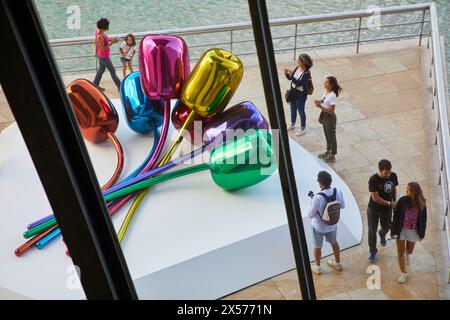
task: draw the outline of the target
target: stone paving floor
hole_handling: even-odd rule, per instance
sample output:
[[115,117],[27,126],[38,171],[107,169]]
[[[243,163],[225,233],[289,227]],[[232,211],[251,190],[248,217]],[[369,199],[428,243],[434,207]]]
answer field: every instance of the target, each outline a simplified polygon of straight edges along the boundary
[[[323,131],[317,120],[319,112],[313,105],[313,100],[319,98],[323,92],[322,84],[326,76],[335,75],[344,89],[336,109],[338,121],[337,130],[338,154],[332,167],[350,187],[358,203],[362,216],[364,228],[364,235],[361,245],[342,251],[341,258],[344,270],[339,273],[332,271],[324,263],[322,276],[314,276],[317,298],[325,299],[450,299],[450,287],[447,283],[449,270],[446,237],[442,230],[443,214],[440,188],[437,183],[438,172],[435,145],[434,112],[431,108],[431,84],[428,77],[429,67],[428,50],[424,47],[418,47],[415,40],[362,46],[358,56],[351,47],[327,49],[307,52],[315,59],[312,72],[316,92],[307,102],[307,133],[300,137],[290,134],[293,139],[314,154],[324,151],[325,143]],[[368,289],[366,283],[368,278],[366,210],[369,197],[367,187],[368,177],[377,171],[377,162],[383,158],[390,159],[400,181],[399,192],[404,194],[406,184],[410,181],[418,181],[423,188],[430,213],[426,238],[417,245],[408,271],[410,278],[404,286],[397,283],[399,273],[396,260],[395,242],[390,240],[385,248],[380,248],[377,263],[381,271],[381,289]],[[225,297],[225,299],[301,299],[300,292],[295,269]],[[244,78],[231,103],[246,100],[252,101],[267,115],[266,105],[256,57],[243,57],[245,68]],[[288,88],[288,82],[283,75],[283,66],[294,67],[293,54],[277,55],[277,63],[282,93]],[[12,122],[13,118],[3,95],[0,90],[0,131]],[[106,72],[102,84],[110,98],[118,98],[118,92]],[[64,76],[65,84],[78,77],[94,78],[90,75]],[[290,121],[289,107],[285,104],[286,122]],[[0,291],[0,298],[14,296]]]
[[[312,99],[307,100],[307,133],[299,138],[291,133],[293,139],[314,154],[323,152],[325,147],[323,130],[317,120],[319,112],[313,105],[313,100],[322,94],[321,85],[326,76],[333,75],[337,77],[345,92],[339,97],[336,111],[338,121],[337,130],[338,154],[332,167],[350,187],[358,203],[362,216],[364,228],[364,236],[361,245],[346,250],[340,254],[344,270],[336,273],[326,266],[326,259],[322,260],[323,273],[319,276],[313,275],[317,297],[323,299],[449,299],[447,242],[442,228],[443,224],[440,188],[437,184],[437,164],[434,142],[434,116],[431,104],[428,51],[425,47],[419,48],[415,42],[407,41],[382,45],[372,45],[363,47],[360,54],[356,55],[351,48],[334,49],[308,52],[314,59],[315,65],[311,71],[316,89]],[[399,272],[396,260],[396,247],[394,241],[388,241],[386,248],[380,248],[376,264],[381,269],[381,290],[367,288],[368,253],[366,217],[366,210],[369,197],[367,184],[370,175],[377,171],[377,162],[383,158],[390,159],[399,178],[399,192],[405,194],[406,183],[417,180],[423,188],[430,213],[426,238],[417,246],[408,271],[410,278],[404,286],[397,283]],[[230,295],[224,299],[301,299],[296,270],[292,270]],[[293,66],[292,57],[278,57],[277,62],[281,87],[286,89],[288,85],[282,74],[283,66]],[[244,81],[244,86],[261,88],[258,70],[251,81]],[[290,121],[289,107],[285,104],[286,122]],[[262,90],[257,96],[262,97]]]

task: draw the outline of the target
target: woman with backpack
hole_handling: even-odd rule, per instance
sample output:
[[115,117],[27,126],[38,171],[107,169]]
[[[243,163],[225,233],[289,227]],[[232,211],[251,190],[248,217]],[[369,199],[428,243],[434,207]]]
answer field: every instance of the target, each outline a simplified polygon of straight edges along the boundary
[[324,131],[327,145],[327,150],[323,153],[318,155],[319,159],[323,159],[327,162],[334,162],[337,151],[336,128],[337,119],[335,111],[337,99],[342,91],[342,89],[337,80],[334,76],[330,76],[326,78],[324,84],[325,92],[321,100],[315,100],[315,104],[317,108],[322,109],[319,117],[319,121],[323,126]]
[[298,58],[298,66],[292,71],[287,68],[284,69],[284,73],[287,79],[291,81],[291,86],[289,92],[289,100],[291,112],[291,124],[288,128],[288,131],[295,129],[295,124],[297,117],[297,112],[300,114],[301,126],[295,135],[300,136],[306,134],[306,119],[305,106],[308,94],[312,94],[313,89],[310,70],[313,66],[313,62],[310,56],[305,53],[301,53]]
[[425,235],[427,219],[426,199],[424,197],[420,185],[416,182],[411,182],[407,184],[406,192],[406,196],[401,197],[398,201],[395,209],[391,226],[391,238],[396,239],[398,259],[398,262],[401,273],[398,282],[402,284],[406,282],[407,274],[405,264],[409,266],[410,256],[414,252],[415,243],[418,241],[422,241]]

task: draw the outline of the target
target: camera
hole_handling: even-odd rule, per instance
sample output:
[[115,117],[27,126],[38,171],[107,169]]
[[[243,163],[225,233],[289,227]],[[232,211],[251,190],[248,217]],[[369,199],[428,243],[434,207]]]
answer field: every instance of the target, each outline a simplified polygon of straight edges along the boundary
[[314,197],[314,193],[311,191],[309,191],[308,194],[309,197],[312,198]]

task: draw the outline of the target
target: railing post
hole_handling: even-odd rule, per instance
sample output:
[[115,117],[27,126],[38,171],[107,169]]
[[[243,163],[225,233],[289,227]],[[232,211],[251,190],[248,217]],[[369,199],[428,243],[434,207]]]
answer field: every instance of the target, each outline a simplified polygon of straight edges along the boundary
[[424,25],[425,18],[426,12],[425,8],[423,11],[423,13],[421,25],[420,34],[419,43],[419,47],[421,46],[422,40],[422,36]]
[[[439,134],[438,153],[440,169],[440,174],[439,179],[441,184],[442,196],[446,206],[445,207],[446,213],[444,217],[446,225],[446,232],[448,251],[448,258],[450,258],[450,235],[448,221],[446,214],[448,214],[449,184],[449,180],[450,166],[449,162],[450,156],[450,149],[448,119],[448,113],[446,99],[446,90],[444,82],[442,54],[441,49],[441,39],[439,33],[437,12],[435,2],[429,3],[430,25],[429,31],[430,35],[430,52],[432,56],[431,63],[433,91],[433,99],[435,99],[435,112],[439,128]],[[450,271],[449,276],[448,283],[450,283]]]
[[233,30],[230,30],[230,52],[233,52]]
[[294,60],[293,58],[294,62],[296,60],[297,42],[298,26],[298,24],[295,24],[295,29],[294,44]]
[[359,20],[358,32],[357,41],[357,47],[356,51],[357,55],[359,53],[360,41],[361,27],[362,21],[362,17],[360,17]]

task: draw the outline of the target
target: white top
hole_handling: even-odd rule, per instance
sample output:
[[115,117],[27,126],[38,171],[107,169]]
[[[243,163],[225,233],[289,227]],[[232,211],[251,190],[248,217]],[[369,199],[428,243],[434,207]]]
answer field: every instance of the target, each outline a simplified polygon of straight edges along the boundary
[[302,74],[302,70],[301,72],[300,68],[297,68],[297,69],[294,74],[293,77],[297,80],[299,79]]
[[[297,80],[303,76],[303,73],[300,68],[297,68],[293,76],[294,79]],[[292,88],[294,88],[300,91],[303,91],[303,86],[298,87],[297,88],[293,82],[292,84]]]
[[[326,205],[326,200],[323,196],[316,194],[313,198],[311,202],[311,206],[309,210],[308,216],[312,219],[311,224],[315,230],[321,233],[326,233],[335,231],[337,227],[337,224],[332,225],[328,225],[324,223],[322,219],[318,212],[322,213]],[[336,189],[337,193],[336,194],[337,201],[340,203],[341,209],[345,208],[345,204],[342,192],[338,189]],[[330,189],[325,189],[321,191],[323,193],[328,196],[331,196],[333,193],[333,188],[328,188]]]
[[322,100],[323,101],[322,106],[327,109],[331,109],[331,105],[336,105],[337,101],[337,99],[336,94],[332,91],[328,93],[326,93],[323,95]]
[[134,46],[130,46],[124,41],[123,41],[120,47],[121,48],[123,53],[125,53],[125,59],[126,57],[129,61],[131,59],[136,51]]

